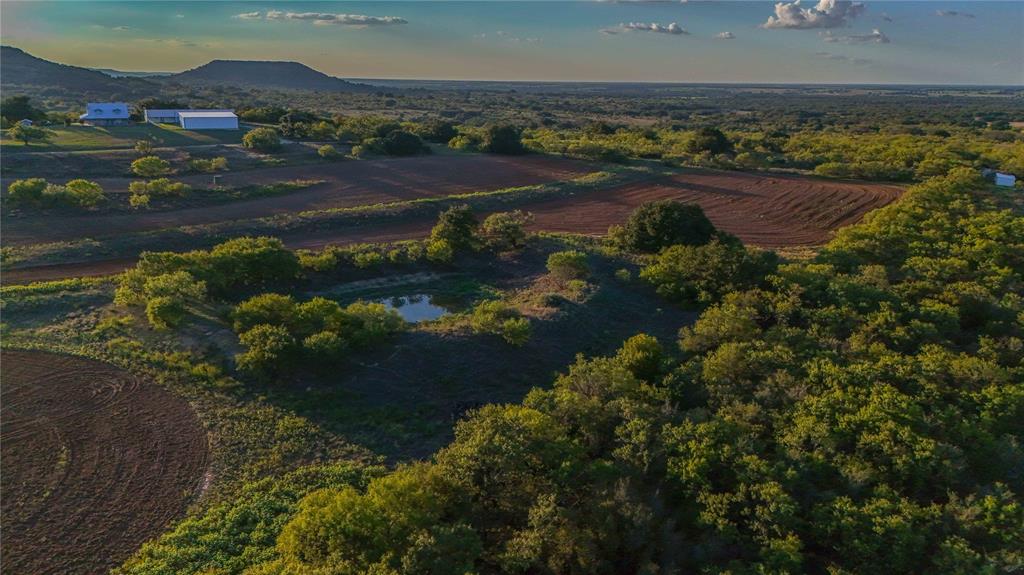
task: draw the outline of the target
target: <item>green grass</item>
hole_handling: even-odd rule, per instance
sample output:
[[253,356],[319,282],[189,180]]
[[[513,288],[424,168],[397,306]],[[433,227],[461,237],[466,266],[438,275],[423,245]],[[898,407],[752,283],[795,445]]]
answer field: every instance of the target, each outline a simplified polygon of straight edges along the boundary
[[149,140],[157,147],[172,147],[198,145],[239,143],[245,130],[215,130],[198,132],[186,130],[173,125],[134,124],[129,126],[107,127],[79,126],[62,126],[46,128],[50,133],[50,139],[45,142],[33,142],[27,146],[22,142],[9,138],[5,130],[0,137],[0,144],[5,152],[11,153],[45,151],[82,151],[125,148],[133,148],[137,140]]

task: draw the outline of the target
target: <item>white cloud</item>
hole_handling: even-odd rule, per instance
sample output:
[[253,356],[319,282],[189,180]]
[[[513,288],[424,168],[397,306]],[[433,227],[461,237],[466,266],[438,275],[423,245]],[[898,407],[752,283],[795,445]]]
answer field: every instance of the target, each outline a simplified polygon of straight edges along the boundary
[[[271,10],[266,12],[266,20],[288,20],[309,21],[319,25],[339,25],[359,27],[380,26],[406,24],[407,20],[398,17],[390,16],[379,17],[355,14],[312,12],[286,12],[278,10]],[[249,14],[255,14],[259,17],[257,12]]]
[[774,8],[775,14],[762,24],[762,28],[778,28],[803,29],[844,27],[852,19],[856,17],[864,11],[864,4],[847,0],[820,0],[815,7],[803,8],[800,0],[796,0],[792,2],[777,2]]
[[735,39],[735,35],[730,31],[726,31],[716,34],[715,37],[717,39]]
[[826,52],[817,52],[815,55],[822,58],[834,61],[848,62],[857,65],[867,65],[873,63],[873,60],[864,58],[851,58],[845,55]]
[[112,28],[113,30],[118,31],[126,31],[131,30],[131,27],[124,25],[119,25],[121,26],[116,26]]
[[181,19],[185,18],[185,15],[183,14],[175,14],[175,18]]
[[937,10],[935,15],[942,17],[961,17],[971,19],[975,18],[975,14],[953,10]]
[[654,23],[631,22],[629,23],[621,23],[616,27],[599,30],[603,33],[613,35],[623,32],[629,31],[638,32],[649,32],[672,35],[689,35],[689,32],[680,26],[675,22],[665,25]]
[[[257,19],[261,17],[261,12],[256,11],[254,12],[241,13],[234,16],[234,18],[243,19]],[[269,18],[269,12],[268,15]]]
[[834,35],[831,31],[827,31],[821,34],[825,42],[838,43],[857,44],[870,43],[886,44],[890,43],[890,38],[878,29],[873,29],[870,34],[862,34],[844,35],[840,36]]

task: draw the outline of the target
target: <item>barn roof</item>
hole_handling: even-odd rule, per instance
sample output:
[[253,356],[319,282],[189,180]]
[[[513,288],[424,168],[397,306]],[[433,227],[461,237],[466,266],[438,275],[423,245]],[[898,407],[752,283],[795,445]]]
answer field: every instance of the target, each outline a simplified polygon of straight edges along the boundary
[[95,103],[91,102],[87,104],[85,114],[80,115],[80,119],[129,119],[129,104],[122,102],[109,102]]
[[199,118],[208,117],[231,118],[237,118],[236,114],[229,110],[192,110],[188,111],[180,111],[178,115],[183,118]]

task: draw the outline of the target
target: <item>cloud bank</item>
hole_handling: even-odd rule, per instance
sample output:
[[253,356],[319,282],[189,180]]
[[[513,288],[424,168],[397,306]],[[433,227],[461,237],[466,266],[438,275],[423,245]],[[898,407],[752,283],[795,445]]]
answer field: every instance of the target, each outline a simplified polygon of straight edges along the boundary
[[975,14],[960,11],[952,10],[937,10],[935,15],[942,17],[961,17],[971,19],[975,18]]
[[830,30],[822,34],[824,41],[831,43],[859,44],[870,43],[886,44],[890,43],[890,38],[878,29],[873,29],[870,34],[852,35],[834,35]]
[[689,35],[690,33],[675,22],[665,25],[654,23],[631,22],[629,23],[620,23],[617,27],[602,29],[602,33],[614,35],[623,32],[648,32],[672,35]]
[[803,8],[800,0],[796,0],[792,2],[779,2],[774,5],[775,14],[762,24],[762,28],[797,29],[834,28],[846,26],[850,20],[864,12],[864,3],[847,0],[820,0],[816,6],[809,8]]
[[268,10],[265,15],[260,12],[251,12],[239,14],[234,17],[241,19],[255,19],[264,18],[268,20],[285,20],[308,21],[318,25],[340,25],[358,27],[383,26],[405,24],[409,22],[402,18],[391,16],[382,17],[354,14],[311,12],[289,12],[278,10]]

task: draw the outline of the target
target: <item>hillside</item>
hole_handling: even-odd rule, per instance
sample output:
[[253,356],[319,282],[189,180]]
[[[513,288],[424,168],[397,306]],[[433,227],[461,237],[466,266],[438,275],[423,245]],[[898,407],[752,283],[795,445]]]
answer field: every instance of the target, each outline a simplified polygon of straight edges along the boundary
[[41,88],[85,95],[91,97],[109,99],[129,99],[140,96],[153,94],[158,90],[158,86],[140,78],[113,78],[101,72],[85,68],[61,64],[33,56],[18,48],[3,45],[0,49],[0,65],[3,71],[0,81],[1,89],[7,94],[24,92],[30,89],[35,93]]
[[298,62],[280,61],[260,61],[214,60],[209,63],[190,70],[163,78],[164,81],[186,84],[226,84],[238,86],[249,86],[286,89],[326,91],[368,91],[371,87],[342,80],[320,72]]

